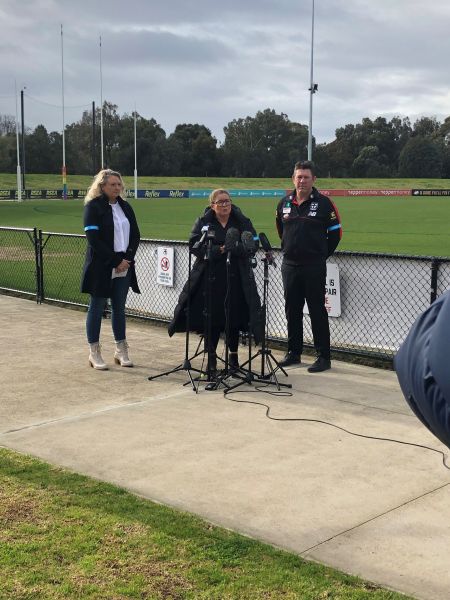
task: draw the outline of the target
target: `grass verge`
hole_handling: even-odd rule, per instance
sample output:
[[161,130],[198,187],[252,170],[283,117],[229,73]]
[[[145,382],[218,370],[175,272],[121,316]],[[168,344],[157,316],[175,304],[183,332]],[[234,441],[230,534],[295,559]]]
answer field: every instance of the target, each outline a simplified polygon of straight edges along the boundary
[[195,517],[137,497],[122,489],[53,467],[41,461],[0,448],[0,598],[18,600],[97,599],[221,599],[272,599],[407,600],[404,596],[320,565],[305,561],[294,555],[211,525]]

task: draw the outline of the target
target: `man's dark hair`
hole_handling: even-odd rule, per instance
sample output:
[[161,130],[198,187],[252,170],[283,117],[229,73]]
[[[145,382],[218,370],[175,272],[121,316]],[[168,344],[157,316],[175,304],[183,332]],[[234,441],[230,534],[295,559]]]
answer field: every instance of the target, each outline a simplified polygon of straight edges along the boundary
[[315,165],[312,161],[306,160],[302,161],[299,161],[295,163],[294,170],[294,174],[296,170],[302,169],[306,169],[310,170],[313,176],[315,176]]

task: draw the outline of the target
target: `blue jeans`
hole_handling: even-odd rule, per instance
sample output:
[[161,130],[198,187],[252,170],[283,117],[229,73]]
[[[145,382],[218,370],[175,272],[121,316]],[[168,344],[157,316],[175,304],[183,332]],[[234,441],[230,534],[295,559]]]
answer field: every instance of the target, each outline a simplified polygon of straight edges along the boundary
[[[120,341],[126,339],[125,306],[127,296],[130,284],[130,275],[129,271],[125,277],[120,277],[112,279],[111,308],[111,319],[113,332],[115,341]],[[91,296],[86,321],[86,328],[88,343],[95,343],[99,342],[102,317],[105,309],[107,298]]]

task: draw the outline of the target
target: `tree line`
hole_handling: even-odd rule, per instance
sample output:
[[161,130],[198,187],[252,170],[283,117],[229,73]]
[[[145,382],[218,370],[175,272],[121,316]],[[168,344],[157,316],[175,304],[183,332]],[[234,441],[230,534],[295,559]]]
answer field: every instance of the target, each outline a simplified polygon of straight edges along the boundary
[[[308,126],[290,120],[286,114],[278,114],[268,107],[252,116],[234,119],[224,127],[224,141],[221,145],[206,126],[199,124],[179,124],[169,136],[155,119],[147,119],[136,113],[138,171],[140,176],[247,177],[285,177],[290,175],[294,162],[307,158]],[[408,118],[363,118],[360,123],[346,125],[337,129],[334,141],[316,145],[313,139],[313,157],[319,177],[403,177],[450,178],[450,115],[442,123],[433,117],[422,117],[412,124]],[[70,174],[92,174],[100,168],[100,109],[97,107],[94,121],[92,112],[84,111],[79,121],[67,125],[65,131],[66,166]],[[132,175],[134,170],[134,113],[119,115],[117,105],[105,101],[103,106],[104,162],[106,166],[120,171],[125,175]],[[48,132],[44,125],[39,125],[33,130],[28,128],[25,132],[26,172],[31,173],[60,173],[62,160],[62,136],[60,132]],[[15,118],[10,115],[0,115],[0,172],[16,172],[16,151]]]

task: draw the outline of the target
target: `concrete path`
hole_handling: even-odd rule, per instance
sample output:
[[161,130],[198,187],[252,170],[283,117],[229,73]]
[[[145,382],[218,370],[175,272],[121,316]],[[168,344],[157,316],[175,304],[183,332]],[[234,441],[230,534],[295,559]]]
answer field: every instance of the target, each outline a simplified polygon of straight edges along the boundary
[[[416,447],[356,437],[323,423],[292,420],[268,420],[263,406],[232,402],[219,391],[194,393],[183,372],[149,382],[147,377],[173,367],[184,359],[184,335],[169,339],[165,329],[142,323],[129,323],[128,337],[136,367],[128,370],[113,365],[110,322],[103,323],[104,356],[112,368],[104,373],[88,368],[83,313],[0,295],[0,339],[3,349],[0,376],[0,445],[127,488],[141,495],[196,514],[216,523],[424,600],[447,600],[450,596],[450,472],[443,467],[440,454]],[[292,396],[268,394],[245,385],[231,398],[266,404],[274,418],[323,420],[358,434],[396,439],[445,450],[411,413],[401,395],[394,373],[334,361],[332,371],[312,375],[302,366],[290,369],[288,381],[293,384]]]

